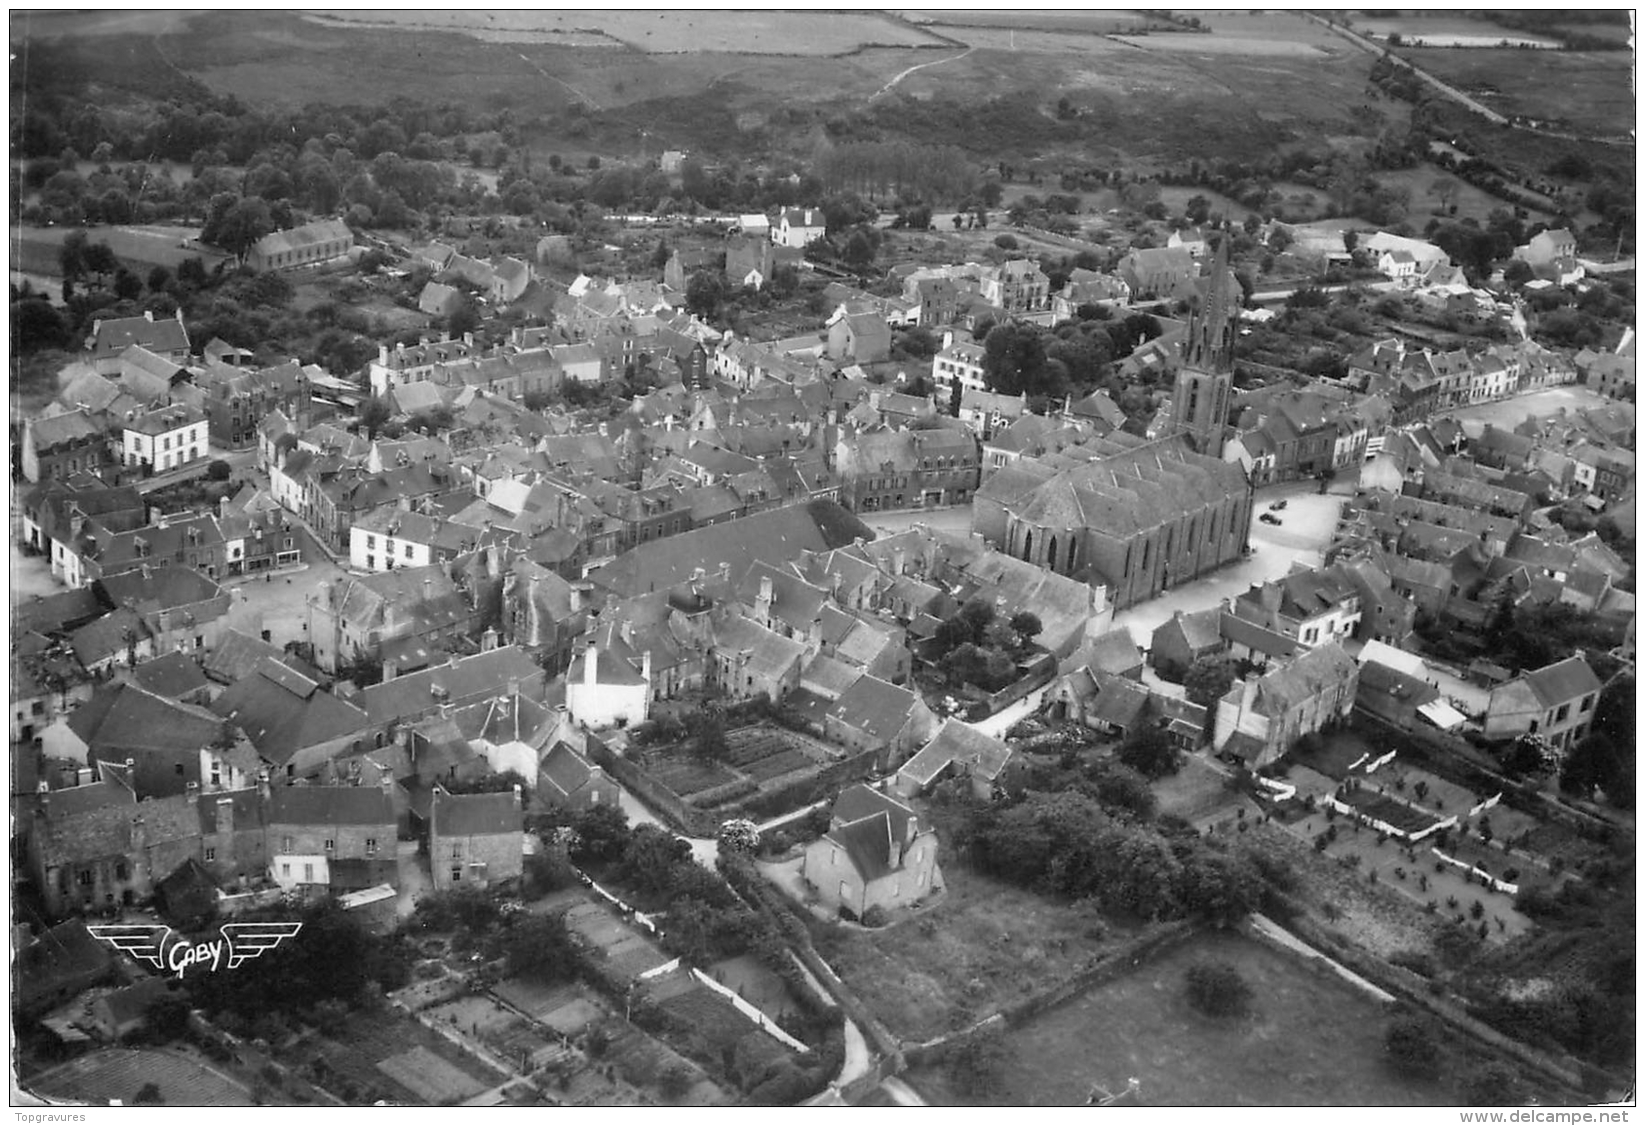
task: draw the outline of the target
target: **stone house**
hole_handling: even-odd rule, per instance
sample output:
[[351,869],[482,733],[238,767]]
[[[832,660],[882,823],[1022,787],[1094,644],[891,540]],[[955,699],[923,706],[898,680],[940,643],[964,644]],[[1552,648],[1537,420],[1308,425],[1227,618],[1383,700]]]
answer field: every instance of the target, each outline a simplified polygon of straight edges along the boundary
[[521,876],[523,849],[523,822],[521,794],[517,785],[512,792],[451,795],[437,785],[431,794],[427,845],[433,884],[440,892],[466,883],[482,887]]
[[860,783],[842,792],[832,808],[830,830],[806,849],[800,873],[826,908],[861,919],[872,907],[887,911],[912,905],[942,886],[937,861],[937,839],[934,830],[922,826],[914,810],[904,803]]

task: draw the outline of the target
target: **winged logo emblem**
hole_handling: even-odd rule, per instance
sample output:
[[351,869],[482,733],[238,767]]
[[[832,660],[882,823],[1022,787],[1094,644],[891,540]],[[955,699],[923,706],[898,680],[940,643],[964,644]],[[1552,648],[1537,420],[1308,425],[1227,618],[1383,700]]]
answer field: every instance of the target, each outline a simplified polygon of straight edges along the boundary
[[165,969],[162,955],[166,941],[173,933],[169,926],[161,925],[110,924],[106,925],[88,925],[86,929],[94,937],[111,945],[137,959],[149,963],[157,969]]
[[225,923],[219,928],[228,941],[228,969],[235,969],[246,961],[260,956],[286,939],[294,936],[302,929],[303,923],[283,922]]
[[87,930],[94,937],[161,971],[170,971],[180,977],[192,967],[215,970],[226,961],[226,968],[232,970],[272,949],[301,931],[303,924],[295,922],[241,922],[223,924],[219,929],[221,937],[193,943],[163,924],[114,924],[88,925]]

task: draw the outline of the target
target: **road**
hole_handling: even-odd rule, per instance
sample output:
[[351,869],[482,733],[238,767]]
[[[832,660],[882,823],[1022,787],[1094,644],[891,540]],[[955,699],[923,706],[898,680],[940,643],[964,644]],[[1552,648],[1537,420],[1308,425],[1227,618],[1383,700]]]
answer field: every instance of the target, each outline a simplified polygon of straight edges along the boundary
[[[1362,289],[1375,292],[1390,292],[1397,288],[1398,283],[1390,280],[1375,282],[1358,282],[1329,286],[1311,287],[1328,294],[1347,291],[1351,289]],[[1296,288],[1282,290],[1254,292],[1249,300],[1254,304],[1268,304],[1282,302],[1290,298],[1297,290]]]
[[[1410,70],[1445,96],[1498,125],[1511,125],[1509,119],[1425,71],[1400,59]],[[1324,18],[1303,11],[1304,16],[1325,27],[1371,54],[1379,57],[1387,52],[1387,46],[1373,41]]]
[[1511,429],[1529,416],[1546,417],[1557,415],[1563,409],[1571,412],[1616,405],[1584,385],[1572,384],[1513,396],[1491,402],[1458,408],[1446,413],[1458,420],[1472,437],[1481,433],[1486,423]]

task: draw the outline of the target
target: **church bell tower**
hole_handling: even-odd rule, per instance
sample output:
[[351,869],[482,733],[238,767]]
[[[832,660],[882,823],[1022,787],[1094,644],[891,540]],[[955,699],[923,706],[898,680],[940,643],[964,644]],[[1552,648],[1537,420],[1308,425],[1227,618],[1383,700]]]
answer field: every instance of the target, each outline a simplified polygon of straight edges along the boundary
[[1230,289],[1239,292],[1228,265],[1229,235],[1224,231],[1210,273],[1200,281],[1199,300],[1190,317],[1171,405],[1172,416],[1169,432],[1187,434],[1195,450],[1210,457],[1221,457],[1233,375],[1233,354],[1238,308],[1237,301],[1230,300]]

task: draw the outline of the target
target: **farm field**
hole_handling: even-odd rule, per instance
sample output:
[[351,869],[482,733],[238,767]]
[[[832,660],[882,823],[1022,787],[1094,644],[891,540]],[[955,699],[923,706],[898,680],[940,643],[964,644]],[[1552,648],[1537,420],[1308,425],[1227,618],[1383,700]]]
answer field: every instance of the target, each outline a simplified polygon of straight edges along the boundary
[[705,44],[726,53],[836,55],[865,46],[939,46],[940,39],[873,12],[840,13],[760,11],[670,10],[526,10],[372,11],[368,20],[360,20],[352,9],[321,9],[311,15],[312,21],[333,25],[451,31],[490,41],[551,43],[562,45],[620,44],[656,54],[695,53]]
[[1258,56],[1281,56],[1293,58],[1322,58],[1326,52],[1309,44],[1287,39],[1253,37],[1231,34],[1184,34],[1139,36],[1117,35],[1112,38],[1134,47],[1150,51],[1176,52],[1209,55],[1240,54]]
[[1631,82],[1632,54],[1624,51],[1587,52],[1499,49],[1463,50],[1427,49],[1402,49],[1401,56],[1504,114],[1559,124],[1572,129],[1608,135],[1625,135],[1632,131],[1635,120],[1635,102]]
[[[1008,1059],[986,1101],[993,1105],[1067,1106],[1083,1103],[1093,1084],[1120,1091],[1130,1076],[1140,1080],[1139,1102],[1151,1106],[1434,1105],[1451,1101],[1443,1087],[1399,1078],[1384,1065],[1381,1041],[1387,1018],[1382,1004],[1333,975],[1237,934],[1203,933],[1121,977],[1006,1033]],[[1194,962],[1209,958],[1231,961],[1254,992],[1253,1010],[1247,1017],[1216,1021],[1195,1011],[1185,996],[1184,974]],[[964,1105],[940,1068],[911,1070],[907,1078],[928,1100],[945,1105]]]
[[905,1039],[924,1040],[983,1017],[1047,982],[1057,981],[1129,937],[1131,932],[1111,924],[1093,908],[1057,902],[967,871],[957,862],[947,862],[942,870],[946,889],[940,903],[895,926],[872,932],[840,930],[838,942],[819,947],[825,958],[856,993],[895,1034]]
[[[303,1055],[323,1059],[328,1073],[322,1085],[347,1099],[351,1088],[358,1098],[370,1094],[366,1101],[387,1097],[416,1104],[433,1103],[450,1098],[462,1099],[505,1082],[507,1077],[407,1017],[384,1014],[369,1017],[358,1013],[350,1015],[346,1028],[336,1036],[320,1040],[318,1053],[306,1048]],[[386,1096],[369,1093],[386,1089],[395,1092]],[[338,1090],[338,1078],[345,1080],[345,1089]]]
[[911,22],[924,25],[932,25],[943,29],[988,27],[1027,30],[1077,31],[1101,34],[1150,26],[1171,26],[1142,12],[1117,9],[1109,11],[1088,11],[980,10],[904,10],[900,14]]
[[1491,47],[1503,41],[1554,48],[1559,45],[1556,41],[1507,28],[1487,19],[1447,12],[1427,13],[1418,10],[1402,13],[1396,18],[1355,16],[1353,29],[1369,37],[1384,38],[1391,34],[1398,34],[1408,43],[1419,39],[1436,47],[1451,45],[1462,47]]

